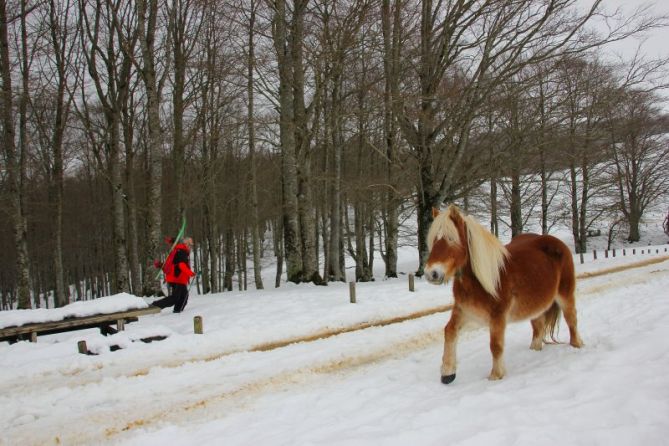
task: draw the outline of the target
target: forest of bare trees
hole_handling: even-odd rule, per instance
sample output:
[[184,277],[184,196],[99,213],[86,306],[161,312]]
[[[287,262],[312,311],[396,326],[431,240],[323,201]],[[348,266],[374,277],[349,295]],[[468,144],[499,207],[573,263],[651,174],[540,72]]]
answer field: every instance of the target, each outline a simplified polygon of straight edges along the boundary
[[[507,224],[513,235],[525,231],[529,218],[539,218],[544,234],[560,221],[572,228],[575,252],[586,251],[588,231],[603,216],[625,230],[628,241],[638,241],[644,210],[669,191],[669,122],[662,90],[667,84],[667,62],[636,56],[628,60],[604,57],[603,46],[666,25],[668,18],[652,16],[643,7],[627,17],[595,0],[201,0],[0,0],[0,54],[2,150],[0,154],[0,238],[6,251],[0,262],[1,309],[35,307],[52,295],[55,306],[124,291],[147,296],[161,292],[152,261],[165,255],[164,236],[175,235],[183,218],[196,242],[194,261],[201,293],[281,285],[281,280],[319,284],[346,279],[345,258],[354,259],[356,281],[373,281],[374,259],[383,259],[386,277],[397,277],[398,246],[404,239],[401,228],[417,228],[418,276],[427,254],[426,235],[432,208],[454,200],[473,210],[486,209],[494,234]],[[274,284],[263,283],[262,271],[270,265],[276,270]]]

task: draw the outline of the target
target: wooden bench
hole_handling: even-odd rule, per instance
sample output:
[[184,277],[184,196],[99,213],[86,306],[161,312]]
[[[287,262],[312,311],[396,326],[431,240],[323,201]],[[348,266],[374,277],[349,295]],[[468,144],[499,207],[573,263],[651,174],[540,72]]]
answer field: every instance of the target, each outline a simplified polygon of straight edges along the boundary
[[[126,323],[135,322],[141,316],[159,313],[161,309],[153,306],[146,308],[105,314],[101,314],[90,316],[69,318],[64,320],[48,322],[27,324],[20,326],[4,328],[0,329],[0,341],[7,341],[13,343],[19,340],[23,340],[27,339],[32,342],[36,342],[38,333],[44,335],[93,328],[99,328],[102,334],[106,336],[124,330]],[[111,326],[115,324],[116,328]]]

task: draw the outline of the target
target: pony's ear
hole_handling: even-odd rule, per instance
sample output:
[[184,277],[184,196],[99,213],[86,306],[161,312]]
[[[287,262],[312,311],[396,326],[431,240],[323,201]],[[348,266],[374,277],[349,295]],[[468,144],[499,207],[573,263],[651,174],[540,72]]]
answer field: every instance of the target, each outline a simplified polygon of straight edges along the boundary
[[449,216],[454,223],[459,227],[464,227],[465,223],[462,215],[457,206],[453,205],[451,205],[448,210]]
[[437,217],[439,215],[440,211],[440,210],[434,207],[432,209],[432,215],[433,219]]

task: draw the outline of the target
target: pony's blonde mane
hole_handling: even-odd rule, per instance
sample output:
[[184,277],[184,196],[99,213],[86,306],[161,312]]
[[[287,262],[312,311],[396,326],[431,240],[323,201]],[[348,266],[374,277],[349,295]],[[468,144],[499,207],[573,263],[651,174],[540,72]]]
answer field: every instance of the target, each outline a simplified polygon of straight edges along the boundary
[[461,217],[466,226],[468,242],[469,258],[474,274],[484,289],[494,298],[498,298],[498,289],[506,260],[509,255],[508,251],[498,239],[478,222],[474,217],[463,215],[457,207],[451,205],[447,210],[438,214],[435,218],[428,232],[427,242],[430,252],[436,240],[443,238],[448,244],[463,245],[456,226],[450,216],[456,213]]
[[470,261],[474,274],[487,292],[495,298],[498,298],[498,290],[501,278],[501,273],[505,267],[505,263],[509,253],[505,246],[491,233],[479,223],[476,219],[471,216],[463,216],[467,229]]
[[438,239],[445,239],[450,244],[461,245],[462,243],[456,226],[450,217],[449,218],[452,206],[447,211],[441,212],[435,217],[429,229],[427,239],[428,249],[431,251],[434,244]]

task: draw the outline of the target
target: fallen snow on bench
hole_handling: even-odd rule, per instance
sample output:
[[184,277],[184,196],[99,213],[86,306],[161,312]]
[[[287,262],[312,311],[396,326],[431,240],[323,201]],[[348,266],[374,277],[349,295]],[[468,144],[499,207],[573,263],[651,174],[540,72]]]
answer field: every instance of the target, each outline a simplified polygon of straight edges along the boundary
[[60,308],[44,309],[33,309],[4,311],[0,312],[0,329],[35,323],[53,322],[78,317],[92,316],[102,314],[108,314],[147,308],[148,304],[141,298],[127,293],[120,293],[115,295],[103,297],[89,301],[81,301],[70,304]]

